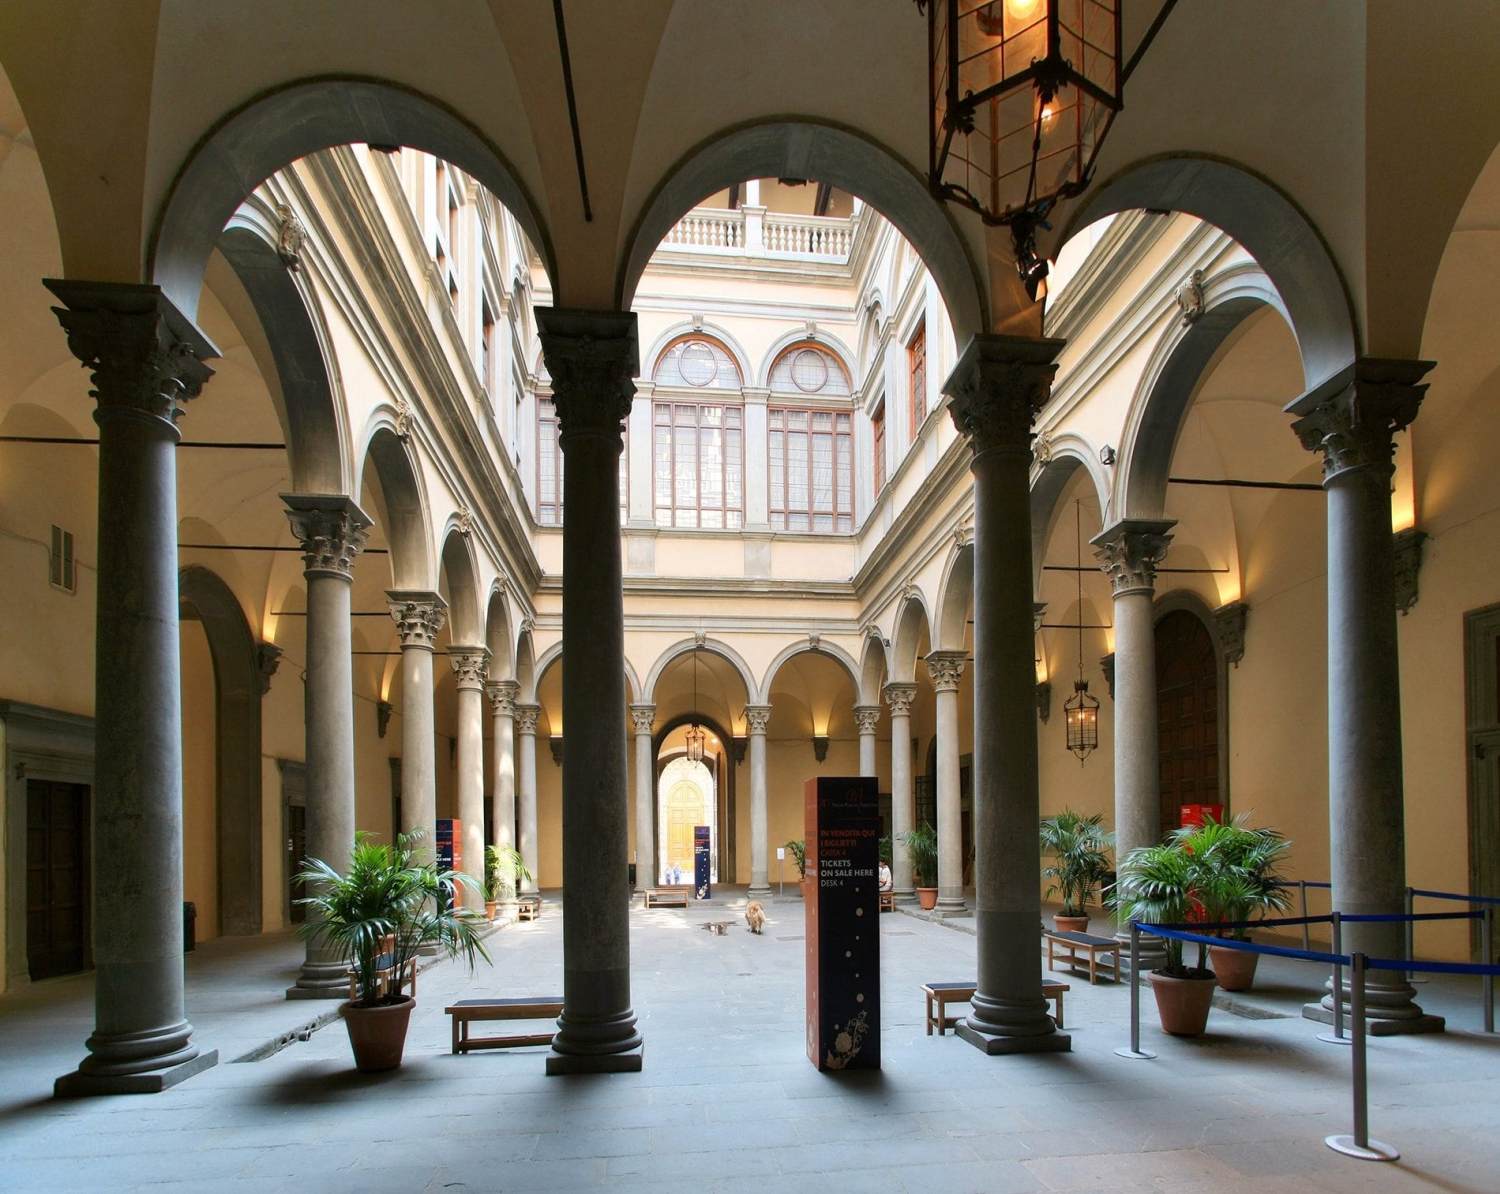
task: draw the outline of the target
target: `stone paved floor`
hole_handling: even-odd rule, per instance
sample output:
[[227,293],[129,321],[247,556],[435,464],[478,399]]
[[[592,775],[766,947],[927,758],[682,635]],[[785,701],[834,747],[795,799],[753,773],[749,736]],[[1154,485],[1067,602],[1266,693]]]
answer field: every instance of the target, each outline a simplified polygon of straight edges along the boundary
[[[1370,1165],[1326,1150],[1323,1135],[1349,1130],[1348,1051],[1315,1041],[1316,1026],[1293,1016],[1252,1019],[1215,1010],[1207,1037],[1193,1043],[1163,1037],[1148,1006],[1143,1036],[1157,1061],[1128,1061],[1111,1052],[1126,1039],[1127,992],[1076,980],[1067,1002],[1072,1054],[988,1059],[957,1038],[923,1035],[919,982],[973,975],[973,937],[903,915],[883,916],[883,1073],[819,1076],[803,1056],[801,903],[772,903],[766,936],[755,938],[738,923],[722,938],[698,927],[734,909],[633,912],[634,1001],[647,1041],[644,1073],[592,1078],[545,1078],[541,1050],[450,1056],[445,1001],[485,994],[544,994],[560,989],[562,927],[556,902],[539,923],[509,927],[490,940],[495,964],[473,976],[449,963],[425,973],[402,1070],[388,1076],[357,1076],[337,1023],[259,1063],[223,1064],[162,1095],[60,1102],[45,1097],[59,1069],[44,1054],[75,1062],[88,1015],[74,993],[0,1002],[0,1190],[521,1191],[525,1190],[880,1191],[1215,1191],[1275,1194],[1292,1191],[1500,1191],[1500,1166],[1492,1144],[1500,1124],[1500,1044],[1464,1027],[1477,1024],[1477,999],[1450,995],[1456,1030],[1443,1037],[1381,1039],[1370,1050],[1372,1133],[1403,1149],[1399,1165]],[[287,941],[248,951],[240,974],[285,985]],[[1269,1001],[1293,1005],[1310,983],[1269,973]],[[251,1015],[273,1029],[277,985]],[[66,1037],[60,1050],[23,1043],[29,1034]],[[287,1025],[317,1013],[281,1003]],[[209,1042],[215,1017],[193,1012]]]

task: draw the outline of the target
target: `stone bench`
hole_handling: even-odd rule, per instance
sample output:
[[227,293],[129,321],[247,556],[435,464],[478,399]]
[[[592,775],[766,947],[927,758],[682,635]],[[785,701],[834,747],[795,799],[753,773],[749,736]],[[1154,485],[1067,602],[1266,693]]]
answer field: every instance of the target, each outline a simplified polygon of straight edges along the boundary
[[452,1053],[457,1054],[473,1050],[550,1044],[555,1032],[498,1035],[474,1037],[469,1035],[469,1027],[474,1022],[555,1018],[562,1012],[563,1002],[561,996],[535,996],[518,998],[461,1000],[444,1009],[452,1018]]
[[1086,955],[1090,984],[1097,984],[1100,956],[1111,970],[1105,976],[1120,981],[1120,943],[1113,938],[1074,931],[1044,930],[1043,935],[1047,943],[1047,970],[1057,970],[1057,951],[1065,950],[1060,959],[1074,973],[1079,973],[1079,966]]
[[[936,982],[923,984],[926,1035],[932,1035],[935,1026],[939,1035],[944,1035],[946,1029],[956,1025],[959,1017],[949,1017],[946,1013],[946,1004],[969,1002],[975,994],[977,983]],[[1054,1004],[1054,1019],[1059,1030],[1064,1027],[1063,1010],[1064,993],[1071,989],[1069,984],[1044,979],[1042,986],[1042,995]]]

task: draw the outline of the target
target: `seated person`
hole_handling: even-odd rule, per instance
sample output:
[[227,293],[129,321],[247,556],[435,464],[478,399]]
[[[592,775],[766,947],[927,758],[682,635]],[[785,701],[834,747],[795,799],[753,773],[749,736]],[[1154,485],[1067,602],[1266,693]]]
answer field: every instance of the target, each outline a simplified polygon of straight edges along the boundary
[[890,866],[883,860],[879,864],[878,870],[879,890],[884,892],[893,890],[893,878]]

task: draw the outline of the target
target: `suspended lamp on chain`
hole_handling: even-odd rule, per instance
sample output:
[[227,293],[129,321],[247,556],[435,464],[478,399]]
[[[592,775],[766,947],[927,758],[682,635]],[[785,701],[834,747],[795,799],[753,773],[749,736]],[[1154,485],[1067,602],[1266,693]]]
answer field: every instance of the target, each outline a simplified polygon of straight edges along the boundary
[[705,755],[706,732],[698,722],[697,713],[697,684],[698,652],[695,646],[693,653],[693,693],[692,720],[685,733],[686,756],[690,761],[702,763]]
[[1075,501],[1075,527],[1076,531],[1075,574],[1077,593],[1077,654],[1078,674],[1074,684],[1074,694],[1064,703],[1067,747],[1082,763],[1092,751],[1098,748],[1098,711],[1101,703],[1089,693],[1088,683],[1083,676],[1083,629],[1081,535],[1081,504]]
[[936,195],[974,209],[989,224],[1010,226],[1020,277],[1033,301],[1045,297],[1046,259],[1037,253],[1034,236],[1058,201],[1080,194],[1089,184],[1102,144],[1123,101],[1123,85],[1176,1],[1165,0],[1131,60],[1121,66],[1121,0],[915,0],[928,17],[930,187]]

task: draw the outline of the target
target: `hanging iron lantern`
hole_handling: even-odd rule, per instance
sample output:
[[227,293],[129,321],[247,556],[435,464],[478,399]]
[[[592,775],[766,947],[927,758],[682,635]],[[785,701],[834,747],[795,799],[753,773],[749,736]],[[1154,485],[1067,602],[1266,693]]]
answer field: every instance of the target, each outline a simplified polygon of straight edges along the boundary
[[1121,69],[1121,0],[915,0],[928,16],[929,103],[929,181],[934,194],[972,208],[989,224],[1011,226],[1019,274],[1033,300],[1044,296],[1048,262],[1035,251],[1035,232],[1059,200],[1078,195],[1089,185],[1102,144],[1123,101],[1123,86],[1176,2],[1165,0],[1133,56]]
[[1122,101],[1120,0],[928,0],[931,182],[937,193],[974,209],[990,224],[1012,224],[1023,215],[1043,216],[1057,200],[1079,194],[1088,184],[1098,152]]
[[1082,761],[1098,746],[1098,713],[1100,702],[1089,693],[1087,680],[1080,678],[1074,682],[1074,694],[1065,703],[1067,747]]
[[697,682],[698,652],[696,647],[693,652],[693,693],[692,720],[684,734],[686,758],[690,761],[700,763],[704,760],[705,754],[706,732],[697,722]]

